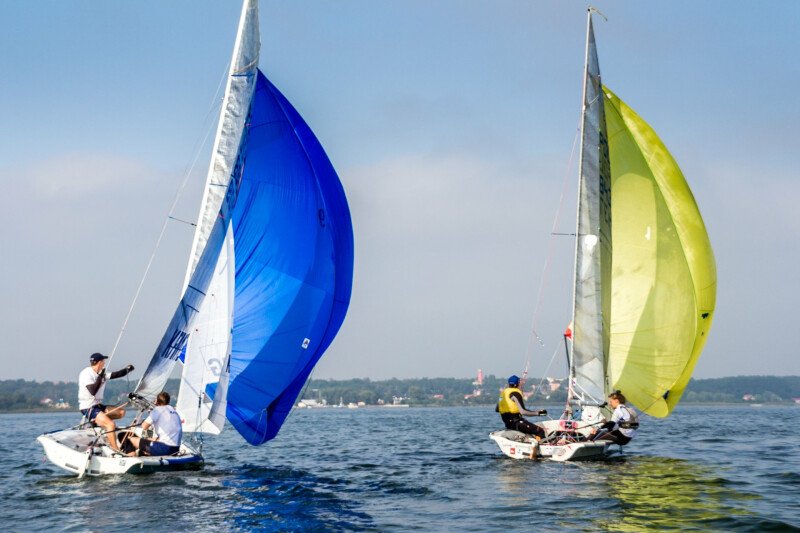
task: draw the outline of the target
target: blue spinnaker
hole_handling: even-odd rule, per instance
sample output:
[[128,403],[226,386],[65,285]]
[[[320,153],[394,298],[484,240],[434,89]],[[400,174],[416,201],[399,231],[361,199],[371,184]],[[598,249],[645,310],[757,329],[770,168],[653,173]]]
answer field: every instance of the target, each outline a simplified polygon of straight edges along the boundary
[[227,418],[247,441],[255,445],[265,443],[277,434],[314,366],[333,339],[343,322],[350,299],[353,270],[353,236],[349,210],[342,186],[322,147],[303,119],[279,91],[259,71],[245,147],[244,166],[235,207],[232,212],[236,269],[229,387],[227,393]]

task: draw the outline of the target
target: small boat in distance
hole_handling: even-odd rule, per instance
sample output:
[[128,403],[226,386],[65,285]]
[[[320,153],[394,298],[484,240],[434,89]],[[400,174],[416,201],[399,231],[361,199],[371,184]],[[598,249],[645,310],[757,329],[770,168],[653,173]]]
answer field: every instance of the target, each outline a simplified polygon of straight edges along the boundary
[[[227,420],[253,446],[275,438],[315,365],[339,331],[349,305],[353,271],[353,233],[348,205],[341,183],[320,143],[295,109],[259,69],[258,0],[244,0],[214,146],[181,299],[170,322],[129,402],[139,410],[134,423],[142,420],[179,361],[183,366],[177,409],[182,418],[184,433],[220,433]],[[74,428],[50,432],[37,437],[50,461],[79,476],[145,472],[203,464],[200,449],[184,442],[177,455],[157,457],[125,457],[109,448],[100,429],[83,424]]]
[[572,327],[566,339],[569,368],[568,403],[560,419],[540,422],[548,435],[540,442],[522,433],[505,429],[489,434],[507,457],[532,458],[539,455],[561,461],[604,457],[610,445],[587,440],[591,430],[612,414],[604,402],[610,392],[620,389],[636,408],[655,417],[667,417],[681,398],[706,341],[712,323],[716,297],[716,269],[711,245],[696,202],[680,169],[653,129],[601,81],[590,8],[587,17],[586,52],[582,114],[578,211],[576,234]]

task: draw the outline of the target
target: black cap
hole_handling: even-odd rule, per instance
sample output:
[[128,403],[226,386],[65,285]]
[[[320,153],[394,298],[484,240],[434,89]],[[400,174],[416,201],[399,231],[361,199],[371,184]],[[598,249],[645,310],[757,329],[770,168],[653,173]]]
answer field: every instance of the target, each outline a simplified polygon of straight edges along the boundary
[[108,359],[108,357],[100,353],[95,352],[97,353],[93,353],[90,357],[90,362],[93,364],[105,359]]

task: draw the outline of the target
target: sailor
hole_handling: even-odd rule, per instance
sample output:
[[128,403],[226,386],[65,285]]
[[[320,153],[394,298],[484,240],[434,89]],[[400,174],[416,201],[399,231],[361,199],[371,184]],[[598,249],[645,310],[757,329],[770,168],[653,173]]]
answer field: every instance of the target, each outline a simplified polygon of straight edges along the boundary
[[619,391],[615,391],[608,396],[609,404],[614,410],[610,421],[605,422],[599,429],[592,429],[592,440],[608,440],[620,445],[624,445],[628,443],[636,436],[639,425],[638,416],[634,410],[625,405],[626,399],[624,395]]
[[156,436],[155,439],[140,438],[135,436],[130,436],[129,439],[133,449],[128,456],[144,455],[159,456],[176,454],[179,450],[182,438],[182,421],[180,416],[170,404],[170,395],[165,390],[157,395],[156,405],[142,425],[142,429],[146,430],[152,427]]
[[522,392],[519,388],[520,379],[517,375],[513,375],[508,378],[508,386],[502,390],[500,398],[496,407],[496,412],[499,412],[504,423],[507,429],[515,430],[530,435],[540,438],[545,437],[545,432],[541,427],[526,420],[522,415],[533,416],[543,416],[547,414],[547,410],[531,411],[526,409],[524,403]]
[[78,393],[79,407],[81,412],[91,424],[98,426],[105,430],[109,446],[114,450],[119,451],[115,433],[116,428],[114,420],[122,418],[125,414],[125,410],[121,406],[109,408],[102,403],[106,381],[110,379],[116,379],[125,376],[135,369],[131,364],[121,370],[112,372],[106,377],[105,361],[108,357],[100,353],[93,353],[90,357],[90,365],[81,371],[78,379],[79,389]]

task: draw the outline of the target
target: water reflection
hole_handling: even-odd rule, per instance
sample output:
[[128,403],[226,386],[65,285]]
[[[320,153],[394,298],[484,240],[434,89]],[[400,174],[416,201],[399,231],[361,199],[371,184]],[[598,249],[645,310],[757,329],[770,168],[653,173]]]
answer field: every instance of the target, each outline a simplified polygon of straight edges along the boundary
[[[204,470],[80,479],[43,461],[35,438],[44,427],[66,427],[75,415],[0,415],[6,431],[4,462],[0,471],[0,525],[24,530],[115,531],[122,523],[135,530],[172,531],[319,531],[369,530],[374,531],[507,531],[512,528],[527,531],[650,531],[666,529],[716,531],[796,531],[800,521],[797,491],[800,486],[800,437],[800,409],[784,409],[763,413],[781,422],[786,439],[763,439],[757,447],[736,437],[742,422],[741,413],[730,408],[683,408],[680,418],[652,419],[628,453],[615,461],[558,464],[550,461],[518,461],[507,459],[485,433],[497,421],[494,411],[477,409],[335,410],[296,413],[275,440],[262,447],[247,447],[235,431],[209,438],[205,450],[207,462]],[[660,457],[635,455],[646,452]]]
[[616,500],[615,512],[611,517],[607,515],[594,521],[598,529],[620,531],[639,531],[663,529],[672,529],[723,528],[739,517],[748,517],[754,514],[739,504],[758,497],[732,488],[731,484],[710,468],[680,459],[629,456],[625,462],[611,463],[606,471],[606,484],[609,497]]
[[236,475],[225,480],[224,484],[228,489],[222,505],[228,508],[228,515],[238,528],[268,531],[315,531],[328,530],[371,529],[372,523],[370,516],[355,509],[352,502],[339,496],[347,492],[346,483],[339,480],[317,476],[305,471],[288,468],[278,468],[244,465],[237,469]]

